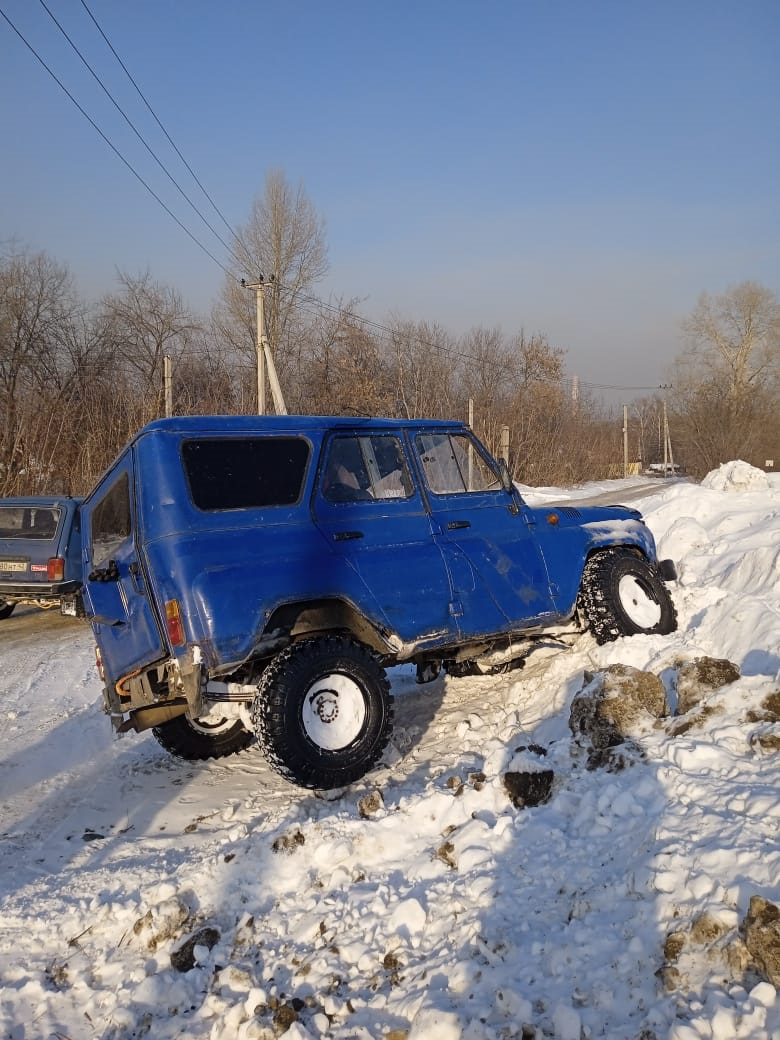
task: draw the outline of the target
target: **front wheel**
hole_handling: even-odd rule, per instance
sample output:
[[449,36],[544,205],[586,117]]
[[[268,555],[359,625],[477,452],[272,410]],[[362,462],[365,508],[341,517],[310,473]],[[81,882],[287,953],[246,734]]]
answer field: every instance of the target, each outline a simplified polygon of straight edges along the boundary
[[597,642],[602,645],[624,635],[647,634],[669,634],[677,629],[676,610],[666,587],[655,569],[642,557],[621,550],[607,550],[591,557],[584,568],[578,604]]
[[327,790],[348,785],[359,779],[375,765],[388,743],[393,719],[392,697],[385,671],[372,651],[346,636],[335,635],[311,638],[292,644],[279,653],[263,674],[253,708],[253,720],[259,745],[273,768],[287,779],[305,788]]
[[186,760],[202,760],[224,757],[243,750],[253,741],[253,734],[235,717],[230,718],[214,714],[192,719],[184,715],[178,716],[160,726],[153,728],[153,735],[162,746],[173,755]]

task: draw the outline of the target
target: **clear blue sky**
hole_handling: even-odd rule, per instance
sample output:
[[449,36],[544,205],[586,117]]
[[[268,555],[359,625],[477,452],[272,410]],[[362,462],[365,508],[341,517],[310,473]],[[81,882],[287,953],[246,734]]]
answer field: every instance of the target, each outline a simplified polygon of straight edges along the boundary
[[[231,223],[242,224],[270,169],[281,169],[293,184],[301,183],[327,225],[331,269],[318,294],[362,299],[362,312],[381,323],[391,313],[439,322],[457,334],[479,325],[544,334],[566,353],[566,369],[587,384],[655,387],[682,346],[678,324],[705,291],[715,294],[749,278],[780,294],[780,0],[580,0],[394,0],[275,1],[87,0],[88,6],[179,147]],[[115,286],[115,270],[144,271],[181,289],[191,306],[206,312],[225,277],[145,191],[0,18],[0,245],[14,239],[69,264],[84,295],[92,299]],[[221,261],[226,255],[127,129],[37,0],[0,0],[0,6],[110,138],[183,221]],[[214,218],[112,57],[79,0],[46,0],[50,9],[205,214]]]

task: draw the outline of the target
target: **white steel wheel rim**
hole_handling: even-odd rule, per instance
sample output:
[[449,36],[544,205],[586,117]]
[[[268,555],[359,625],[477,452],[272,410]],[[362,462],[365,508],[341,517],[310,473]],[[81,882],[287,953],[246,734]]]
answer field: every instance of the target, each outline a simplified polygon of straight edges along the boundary
[[315,682],[308,690],[303,702],[301,720],[305,734],[312,743],[326,751],[338,751],[348,746],[358,737],[364,726],[367,712],[365,696],[359,684],[344,674],[332,673]]
[[621,606],[631,621],[640,628],[647,630],[654,628],[659,622],[661,618],[661,608],[659,603],[649,595],[644,584],[635,575],[625,575],[620,579],[618,590]]
[[209,735],[216,735],[232,727],[236,720],[215,712],[215,713],[188,720],[192,728],[197,731]]

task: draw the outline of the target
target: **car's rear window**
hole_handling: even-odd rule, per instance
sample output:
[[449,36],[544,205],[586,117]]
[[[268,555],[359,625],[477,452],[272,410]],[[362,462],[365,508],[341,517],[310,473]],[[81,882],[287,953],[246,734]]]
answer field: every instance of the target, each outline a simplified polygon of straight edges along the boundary
[[9,538],[51,540],[55,536],[60,516],[60,509],[48,507],[28,506],[0,506],[0,538]]
[[301,437],[267,437],[198,439],[183,442],[182,457],[194,504],[200,509],[209,511],[291,505],[299,500],[310,455],[310,443]]

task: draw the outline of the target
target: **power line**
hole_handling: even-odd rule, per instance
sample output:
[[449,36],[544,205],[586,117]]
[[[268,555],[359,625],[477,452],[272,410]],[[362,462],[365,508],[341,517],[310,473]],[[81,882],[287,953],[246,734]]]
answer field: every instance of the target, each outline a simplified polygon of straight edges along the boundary
[[[180,220],[99,127],[1,8],[0,14],[14,32],[116,155],[186,235],[230,278],[238,279]],[[238,265],[242,267],[242,261],[206,218],[171,174],[115,99],[44,1],[40,0],[41,5],[130,128],[185,200],[224,247]],[[171,145],[241,249],[246,252],[245,247],[174,142],[91,12],[85,1],[81,0],[82,5],[102,37]],[[330,311],[380,333],[382,338],[399,336],[398,331],[352,311],[330,304],[318,297],[299,293],[298,290],[277,283],[281,290],[296,296],[301,305]],[[488,365],[496,369],[505,367],[506,362],[492,361],[471,353],[428,341],[416,335],[409,337],[417,344],[449,357]],[[645,391],[658,390],[657,386],[625,386],[601,384],[580,380],[578,385],[596,390],[633,391]],[[557,383],[563,381],[548,377],[547,381]]]
[[[364,317],[356,313],[327,303],[314,295],[298,295],[299,301],[320,307],[379,331],[384,336],[398,337],[399,331]],[[429,341],[415,335],[409,338],[419,345],[454,358],[485,364],[486,359],[477,355]],[[632,391],[653,391],[662,389],[661,385],[649,386],[629,386],[602,384],[579,380],[579,385],[593,390]],[[496,368],[505,367],[498,362],[487,361],[490,366]],[[280,289],[291,293],[295,291],[280,284]],[[561,382],[552,377],[548,377],[548,382]]]
[[[154,120],[201,191],[223,223],[230,234],[243,249],[243,245],[230,224],[191,166],[187,161],[158,117],[151,105],[92,13],[85,0],[81,0],[82,5],[108,47],[125,73]],[[231,255],[240,263],[237,257],[231,251]]]
[[187,236],[231,278],[235,276],[211,252],[179,219],[147,182],[137,171],[94,121],[35,49],[28,41],[4,11],[0,7],[0,15],[23,43],[95,130],[114,153]]
[[[173,176],[111,93],[44,0],[39,0],[41,5],[89,72],[146,150],[179,193],[205,225],[220,242],[237,263],[241,263],[240,259],[207,219]],[[118,57],[123,68],[127,72],[125,66]],[[112,53],[116,53],[111,47]]]

